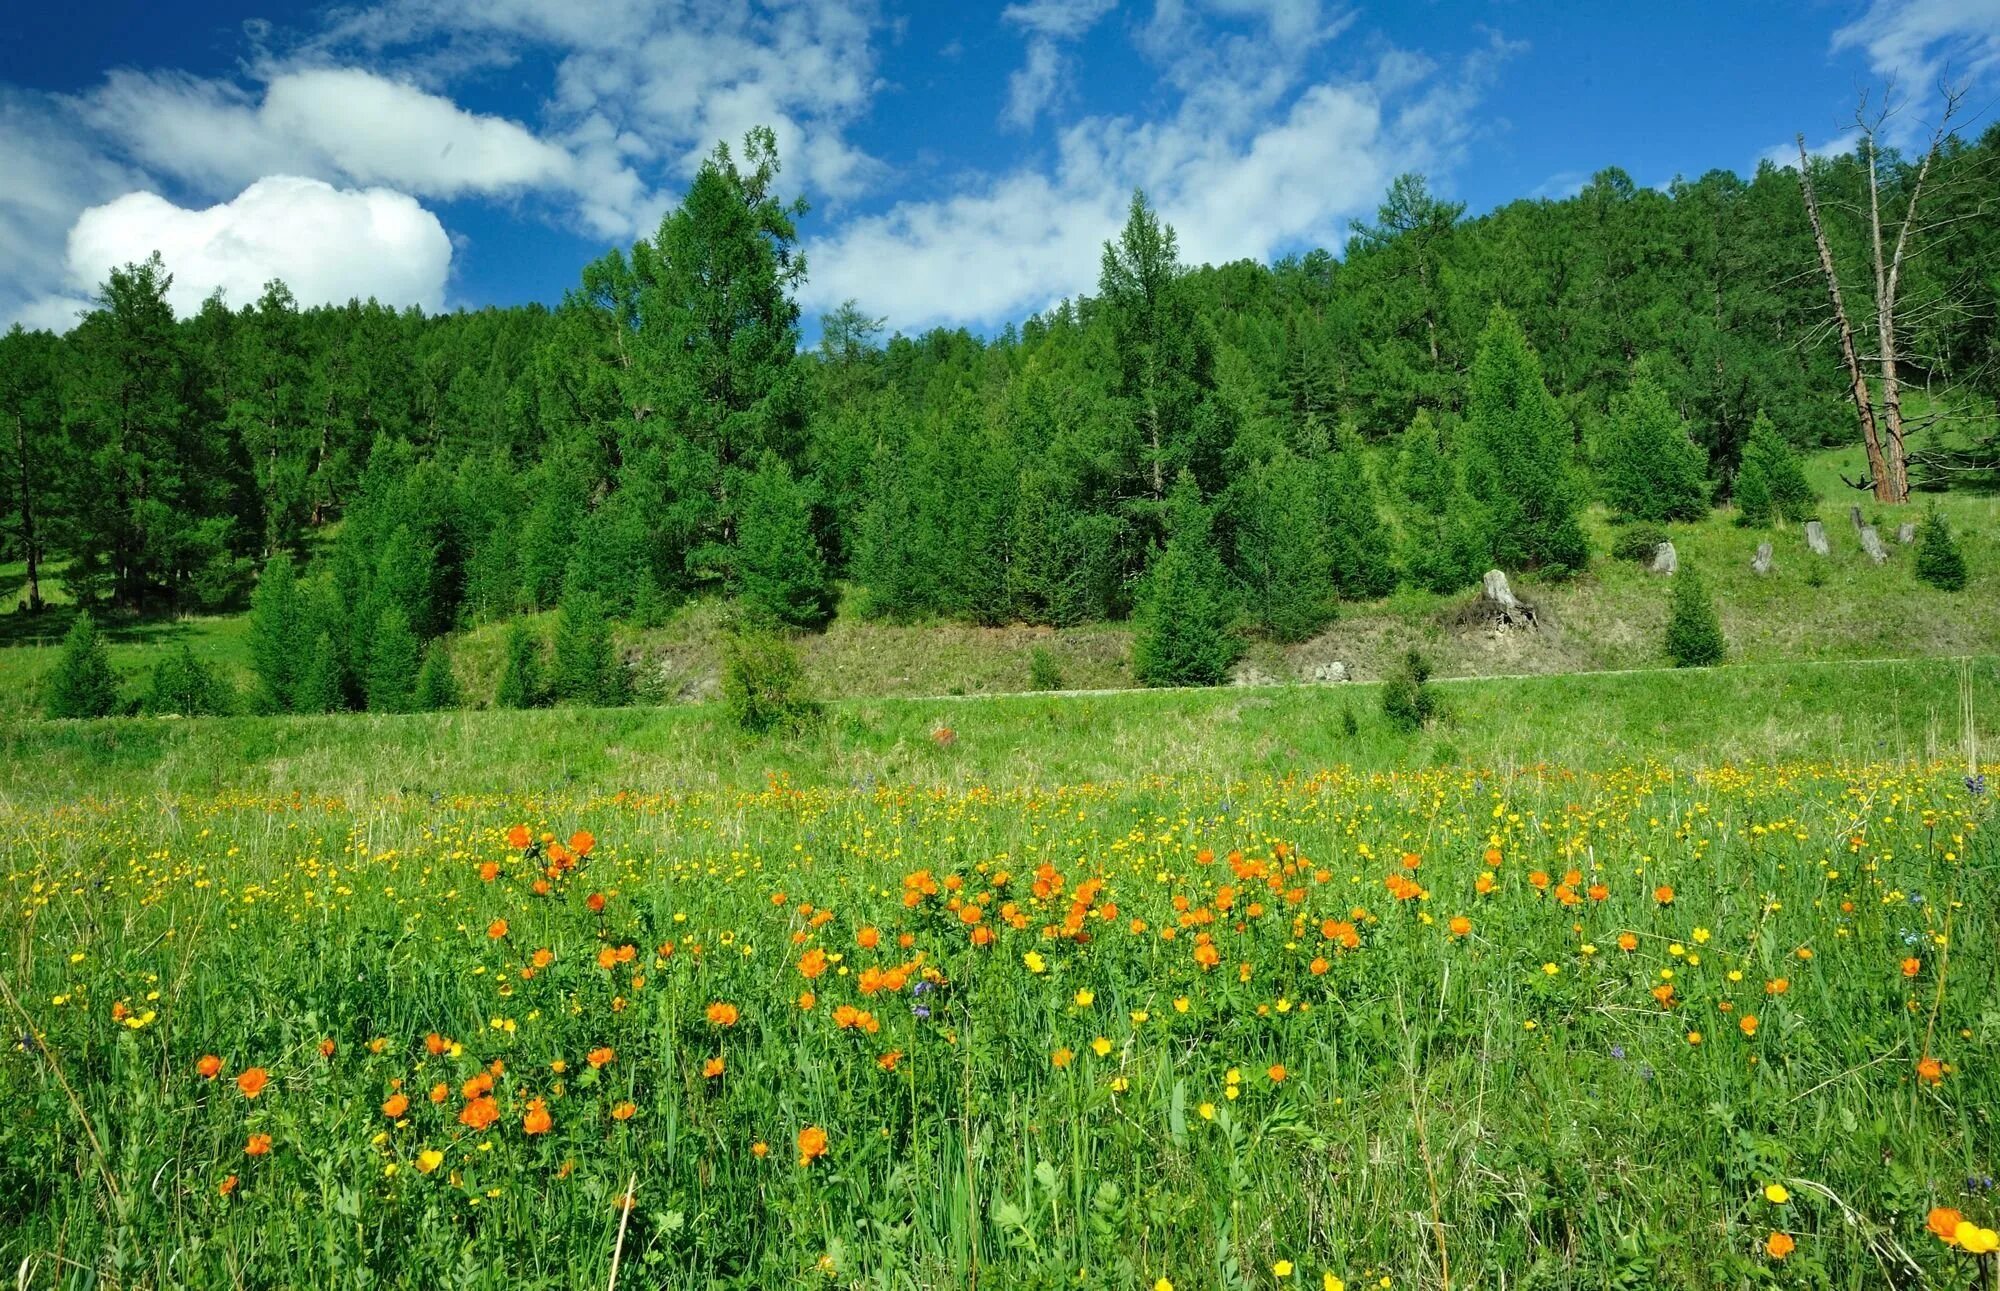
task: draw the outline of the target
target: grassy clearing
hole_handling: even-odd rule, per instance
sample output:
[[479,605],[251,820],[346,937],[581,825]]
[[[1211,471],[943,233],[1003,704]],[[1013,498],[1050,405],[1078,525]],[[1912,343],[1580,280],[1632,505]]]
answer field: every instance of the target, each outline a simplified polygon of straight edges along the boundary
[[1468,682],[1444,687],[1452,723],[1416,738],[1380,726],[1369,687],[840,703],[821,736],[774,746],[728,736],[711,707],[411,717],[13,724],[0,765],[0,948],[23,1042],[1,1054],[0,1259],[29,1285],[386,1285],[515,1288],[605,1285],[627,1183],[635,1188],[619,1284],[670,1287],[1284,1288],[1310,1286],[1970,1286],[1976,1268],[1924,1231],[1933,1205],[1993,1224],[2000,968],[1989,799],[1962,784],[1960,701],[1990,730],[2000,713],[2000,667],[1985,658],[1961,673],[1945,661]]

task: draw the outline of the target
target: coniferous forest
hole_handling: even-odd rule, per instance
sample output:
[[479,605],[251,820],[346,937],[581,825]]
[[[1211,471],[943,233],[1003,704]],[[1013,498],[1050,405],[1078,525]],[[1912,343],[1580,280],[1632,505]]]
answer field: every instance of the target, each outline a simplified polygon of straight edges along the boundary
[[[193,317],[174,317],[159,257],[115,271],[68,335],[13,330],[0,343],[4,558],[26,562],[25,613],[56,566],[67,596],[102,615],[250,609],[263,705],[276,709],[437,706],[454,684],[438,638],[456,628],[560,607],[552,666],[527,642],[511,645],[503,692],[616,703],[605,621],[658,622],[691,597],[725,596],[747,622],[785,630],[823,627],[841,602],[880,619],[1055,624],[1133,619],[1138,676],[1155,684],[1215,682],[1230,665],[1233,624],[1282,642],[1311,637],[1347,600],[1377,598],[1402,585],[1452,593],[1493,567],[1561,575],[1593,559],[1578,517],[1593,502],[1630,521],[1688,520],[1732,504],[1754,525],[1811,510],[1797,454],[1870,436],[1888,446],[1857,500],[1989,476],[1999,464],[2000,127],[1911,156],[1864,151],[1741,176],[1722,170],[1653,190],[1610,168],[1564,200],[1524,200],[1475,216],[1404,174],[1345,245],[1262,264],[1189,265],[1142,192],[1104,257],[1095,290],[984,338],[960,329],[905,335],[855,301],[825,316],[816,344],[802,335],[800,219],[769,131],[717,150],[652,237],[594,260],[559,304],[431,315],[364,302],[303,309],[277,280],[255,302],[211,298]],[[1872,253],[1896,247],[1893,312],[1882,310]]]

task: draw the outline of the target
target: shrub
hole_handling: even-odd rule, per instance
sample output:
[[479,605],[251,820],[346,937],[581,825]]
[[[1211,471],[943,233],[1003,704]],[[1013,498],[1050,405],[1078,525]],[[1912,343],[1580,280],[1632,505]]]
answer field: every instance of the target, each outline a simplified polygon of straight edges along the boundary
[[751,734],[794,733],[809,729],[820,717],[820,706],[811,698],[802,660],[790,643],[760,631],[735,634],[725,642],[722,688],[725,707],[734,726]]
[[1052,652],[1044,647],[1035,647],[1031,652],[1029,660],[1029,683],[1031,689],[1039,691],[1051,691],[1064,689],[1064,681],[1058,661]]
[[505,659],[494,702],[497,708],[522,709],[541,706],[546,700],[543,688],[541,643],[527,622],[517,621],[509,627],[504,650]]
[[1673,580],[1672,606],[1666,633],[1665,652],[1675,668],[1710,666],[1721,662],[1727,650],[1716,613],[1699,575],[1692,567],[1683,565]]
[[1771,483],[1766,469],[1762,463],[1747,457],[1735,480],[1735,498],[1738,508],[1738,524],[1745,527],[1764,528],[1770,526],[1777,513]]
[[1659,525],[1640,522],[1619,527],[1613,538],[1612,553],[1616,559],[1646,564],[1652,561],[1660,544],[1669,540],[1669,534]]
[[1429,684],[1432,671],[1430,663],[1419,651],[1410,650],[1385,682],[1381,698],[1383,714],[1394,729],[1407,733],[1419,731],[1437,715],[1437,702],[1434,690]]
[[1962,590],[1967,582],[1968,574],[1966,562],[1945,518],[1933,502],[1921,527],[1914,566],[1917,577],[1931,586],[1948,591]]
[[107,652],[92,616],[86,611],[80,613],[65,638],[60,655],[47,683],[46,709],[48,716],[56,718],[83,718],[107,716],[117,711],[120,704],[118,679],[110,664]]
[[184,644],[156,666],[144,704],[145,711],[155,714],[175,714],[188,717],[222,715],[233,710],[235,697],[233,689],[216,671],[197,657],[190,646]]

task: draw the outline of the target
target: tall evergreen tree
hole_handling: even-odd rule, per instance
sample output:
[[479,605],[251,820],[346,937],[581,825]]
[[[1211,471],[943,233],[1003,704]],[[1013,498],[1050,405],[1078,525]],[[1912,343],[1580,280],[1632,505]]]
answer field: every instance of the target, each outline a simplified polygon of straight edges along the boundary
[[1237,517],[1233,535],[1237,569],[1248,593],[1248,607],[1257,625],[1277,641],[1294,642],[1309,638],[1334,616],[1336,595],[1334,554],[1321,493],[1319,471],[1282,446],[1270,459],[1251,465],[1232,490],[1231,509]]
[[369,649],[367,679],[367,706],[370,711],[400,713],[412,711],[420,661],[420,645],[407,613],[401,606],[390,602],[379,613]]
[[505,643],[503,669],[496,689],[495,706],[504,709],[521,709],[537,707],[546,702],[543,677],[541,641],[527,622],[518,620],[509,628]]
[[768,453],[745,483],[737,549],[738,590],[750,612],[768,624],[817,629],[831,618],[834,608],[834,587],[813,524],[812,491],[809,484],[796,480],[781,458]]
[[1223,681],[1241,649],[1234,630],[1236,608],[1228,587],[1227,574],[1216,551],[1208,510],[1200,501],[1191,475],[1183,474],[1170,504],[1171,537],[1147,574],[1136,617],[1133,652],[1134,673],[1147,686],[1212,686]]
[[413,692],[413,707],[420,713],[460,708],[462,697],[445,639],[440,637],[431,641],[426,650]]
[[1703,484],[1705,456],[1689,436],[1687,426],[1652,373],[1643,365],[1634,371],[1629,388],[1613,397],[1599,464],[1600,481],[1606,500],[1620,517],[1647,521],[1694,520],[1706,515],[1708,504]]
[[195,717],[228,714],[234,706],[234,695],[231,687],[210,665],[197,656],[191,646],[184,642],[156,665],[144,703],[145,711],[155,714]]
[[1739,505],[1748,513],[1749,507],[1742,501],[1743,476],[1754,470],[1761,476],[1768,491],[1771,514],[1793,521],[1812,519],[1818,504],[1817,495],[1806,478],[1797,454],[1769,417],[1759,410],[1750,426],[1742,455],[1742,465],[1737,484]]
[[1479,520],[1463,485],[1455,459],[1446,450],[1441,431],[1427,410],[1420,410],[1404,436],[1398,471],[1399,509],[1403,532],[1401,563],[1409,580],[1436,593],[1452,593],[1478,580],[1484,553]]
[[27,332],[17,323],[0,340],[0,514],[8,518],[0,530],[11,550],[18,552],[25,565],[25,607],[33,614],[45,608],[41,580],[43,560],[50,540],[51,494],[63,470],[65,452],[59,379],[62,350],[58,338],[46,332]]
[[321,714],[339,711],[347,707],[346,681],[334,635],[329,630],[320,630],[314,639],[292,691],[292,711],[304,714]]
[[1726,651],[1726,645],[1713,604],[1697,571],[1690,565],[1683,565],[1674,577],[1670,614],[1665,641],[1666,654],[1675,668],[1706,667],[1721,663]]
[[1393,591],[1396,581],[1389,536],[1380,512],[1378,492],[1368,468],[1359,434],[1344,426],[1337,437],[1332,455],[1323,457],[1319,493],[1325,516],[1324,529],[1329,546],[1333,579],[1342,596],[1348,599],[1373,599]]
[[274,713],[292,709],[297,682],[309,658],[310,644],[303,598],[300,594],[290,555],[282,550],[267,561],[252,596],[248,630],[252,668],[258,679],[257,705]]
[[120,709],[119,683],[92,615],[85,611],[79,613],[66,636],[57,660],[45,683],[45,710],[51,718],[86,718],[109,716]]
[[1571,467],[1571,438],[1561,410],[1542,382],[1540,363],[1513,315],[1496,305],[1481,335],[1472,373],[1465,442],[1467,488],[1483,513],[1487,558],[1502,567],[1580,570],[1588,563],[1588,550],[1579,520],[1579,501]]
[[554,644],[554,663],[551,679],[553,697],[561,702],[595,706],[614,706],[627,702],[628,688],[624,670],[616,654],[611,633],[611,625],[601,600],[588,592],[565,599],[558,618]]
[[1914,566],[1915,573],[1920,580],[1941,590],[1958,591],[1965,587],[1968,577],[1966,561],[1951,531],[1948,521],[1933,501],[1921,526]]

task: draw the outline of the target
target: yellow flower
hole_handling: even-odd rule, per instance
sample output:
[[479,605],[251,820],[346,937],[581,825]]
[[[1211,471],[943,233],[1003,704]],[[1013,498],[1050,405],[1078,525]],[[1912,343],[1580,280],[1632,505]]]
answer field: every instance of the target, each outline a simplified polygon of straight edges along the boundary
[[1032,974],[1041,974],[1046,971],[1046,961],[1038,952],[1030,951],[1023,954],[1022,959],[1024,964]]
[[1282,1259],[1275,1262],[1272,1269],[1274,1276],[1281,1279],[1290,1277],[1293,1271],[1293,1265],[1291,1261]]
[[1104,1057],[1111,1053],[1112,1043],[1107,1037],[1100,1036],[1091,1041],[1091,1048],[1099,1058]]
[[1153,1285],[1153,1291],[1175,1291],[1172,1282],[1164,1276],[1158,1277]]
[[1216,1113],[1215,1105],[1211,1102],[1202,1102],[1198,1108],[1198,1114],[1205,1120],[1214,1120]]
[[427,1174],[434,1172],[443,1162],[444,1156],[442,1151],[435,1149],[425,1149],[418,1154],[415,1164],[420,1173]]
[[1094,1001],[1094,993],[1088,989],[1080,989],[1075,993],[1074,1002],[1078,1008],[1090,1007]]
[[1330,1272],[1324,1272],[1322,1278],[1322,1291],[1345,1291],[1345,1284],[1343,1280]]
[[1190,1008],[1190,1001],[1187,997],[1184,996],[1175,998],[1172,1005],[1176,1011],[1184,1014],[1188,1012]]
[[1774,1183],[1765,1186],[1762,1193],[1768,1202],[1779,1205],[1787,1203],[1790,1198],[1789,1192],[1782,1184]]

